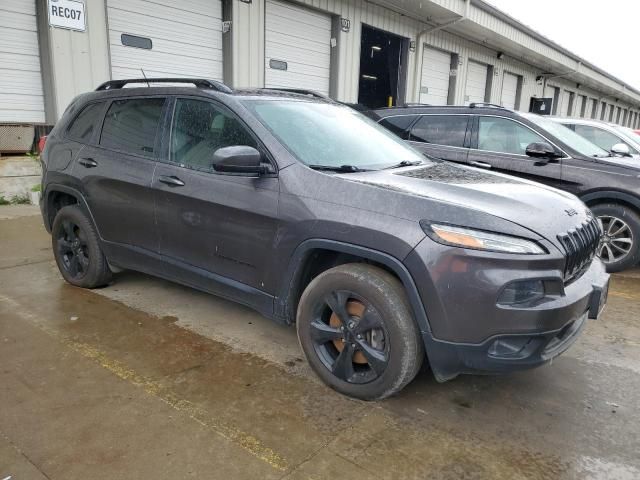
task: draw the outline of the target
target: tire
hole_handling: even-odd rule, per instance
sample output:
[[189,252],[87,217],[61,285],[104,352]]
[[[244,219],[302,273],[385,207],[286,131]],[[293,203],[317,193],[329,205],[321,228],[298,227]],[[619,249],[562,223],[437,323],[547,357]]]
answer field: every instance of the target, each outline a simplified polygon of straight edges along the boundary
[[52,245],[55,259],[61,274],[68,283],[82,288],[94,288],[103,286],[109,283],[112,275],[99,243],[97,233],[92,223],[77,205],[72,205],[61,208],[57,213],[52,226]]
[[307,286],[300,299],[296,319],[298,337],[302,350],[315,373],[329,386],[340,393],[364,400],[379,400],[397,393],[413,379],[420,369],[424,358],[424,348],[418,327],[412,316],[411,309],[404,288],[398,279],[380,268],[365,264],[353,263],[339,266],[326,271],[319,275]]
[[634,210],[619,204],[609,203],[611,204],[601,204],[591,207],[592,212],[603,222],[605,237],[598,253],[605,264],[607,271],[611,273],[625,270],[634,266],[640,261],[640,218]]

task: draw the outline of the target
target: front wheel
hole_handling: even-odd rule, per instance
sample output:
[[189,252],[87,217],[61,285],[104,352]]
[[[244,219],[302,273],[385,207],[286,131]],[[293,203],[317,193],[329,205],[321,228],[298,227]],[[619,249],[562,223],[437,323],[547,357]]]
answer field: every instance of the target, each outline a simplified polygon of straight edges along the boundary
[[616,204],[602,204],[591,207],[594,214],[602,223],[604,236],[598,254],[604,263],[608,272],[618,272],[635,266],[640,260],[640,218],[636,212],[624,206]]
[[297,315],[297,331],[301,346],[312,368],[327,385],[341,393],[365,400],[378,400],[397,393],[413,379],[419,370],[424,357],[422,340],[403,287],[397,278],[382,269],[366,264],[345,264],[326,271],[319,275],[308,285],[300,299]]

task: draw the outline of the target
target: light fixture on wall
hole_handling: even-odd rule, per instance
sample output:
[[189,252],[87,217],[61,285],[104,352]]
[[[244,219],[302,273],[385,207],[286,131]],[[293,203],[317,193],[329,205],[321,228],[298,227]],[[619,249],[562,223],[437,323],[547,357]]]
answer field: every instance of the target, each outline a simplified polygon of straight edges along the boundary
[[376,81],[377,79],[377,77],[375,76],[363,74],[361,77],[362,77],[362,79],[370,81]]
[[498,52],[497,55],[497,59],[502,60],[504,57],[504,53],[502,52]]

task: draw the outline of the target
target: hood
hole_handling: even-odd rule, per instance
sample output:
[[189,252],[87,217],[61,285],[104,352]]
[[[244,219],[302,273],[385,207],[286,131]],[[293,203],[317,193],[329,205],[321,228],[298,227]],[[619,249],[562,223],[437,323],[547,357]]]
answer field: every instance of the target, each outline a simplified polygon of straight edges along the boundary
[[[533,182],[516,178],[511,176],[443,162],[434,162],[434,164],[390,170],[382,170],[341,175],[346,179],[409,195],[427,198],[434,201],[457,205],[465,208],[482,212],[511,222],[531,231],[557,245],[557,236],[588,221],[592,215],[588,208],[574,195]],[[448,221],[442,218],[430,218],[430,211],[424,211],[424,220]]]
[[640,174],[640,155],[635,154],[631,157],[599,157],[595,159],[596,163],[612,165],[629,168],[635,170],[635,172],[627,172],[632,173]]

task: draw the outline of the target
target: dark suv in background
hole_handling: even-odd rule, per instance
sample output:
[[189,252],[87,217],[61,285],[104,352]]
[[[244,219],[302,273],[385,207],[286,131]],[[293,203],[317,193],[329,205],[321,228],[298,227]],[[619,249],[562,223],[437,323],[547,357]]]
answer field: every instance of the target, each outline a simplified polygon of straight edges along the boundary
[[[583,200],[602,221],[605,235],[598,253],[611,273],[635,266],[640,260],[640,166],[610,154],[559,123],[539,115],[515,112],[498,106],[485,104],[472,104],[466,107],[448,106],[416,106],[379,109],[368,114],[373,118],[421,151],[437,158],[513,175],[539,182],[573,193]],[[562,209],[558,205],[557,214],[562,214]]]
[[[126,88],[147,80],[112,81],[74,100],[48,138],[42,158],[44,163],[42,210],[45,226],[51,233],[55,259],[63,277],[73,285],[90,288],[107,284],[119,269],[135,269],[240,302],[281,323],[296,324],[300,345],[314,370],[331,388],[362,399],[380,399],[399,391],[417,374],[425,356],[439,382],[463,373],[500,372],[533,367],[549,361],[571,346],[589,318],[597,317],[606,301],[608,277],[595,253],[602,234],[598,222],[577,197],[527,181],[428,159],[362,114],[317,95],[273,90],[232,90],[223,84],[205,80],[149,79],[150,87]],[[187,81],[197,86],[154,86]]]

